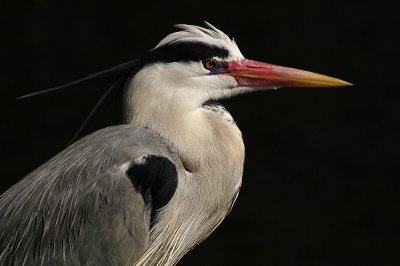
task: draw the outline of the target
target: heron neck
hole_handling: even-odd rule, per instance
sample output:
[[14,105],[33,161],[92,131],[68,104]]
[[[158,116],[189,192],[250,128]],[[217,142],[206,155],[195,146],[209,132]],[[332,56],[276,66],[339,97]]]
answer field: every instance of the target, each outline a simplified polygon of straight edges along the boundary
[[[233,158],[239,161],[243,160],[244,147],[240,131],[229,114],[226,112],[206,109],[202,107],[194,108],[189,108],[177,106],[168,109],[155,106],[149,106],[152,104],[147,102],[148,108],[138,109],[133,107],[129,123],[135,126],[143,127],[159,135],[174,146],[178,152],[184,166],[187,171],[193,173],[209,172],[217,166],[220,168]],[[214,174],[209,173],[210,177]]]
[[[190,112],[185,112],[176,117],[169,115],[160,120],[160,124],[144,124],[140,117],[134,117],[131,123],[136,126],[143,126],[155,132],[174,145],[186,170],[179,178],[177,190],[168,207],[169,211],[160,213],[159,220],[153,230],[150,245],[144,256],[156,265],[173,265],[189,250],[208,236],[225,217],[241,183],[244,157],[244,147],[239,129],[230,118],[230,114],[224,114],[203,108]],[[177,122],[172,126],[161,121],[171,119]],[[172,243],[181,243],[178,246]],[[174,228],[173,232],[168,230]]]
[[[186,92],[182,90],[174,95],[173,92],[167,95],[161,90],[151,88],[152,90],[131,91],[126,106],[128,122],[133,126],[145,128],[159,135],[177,151],[181,162],[177,166],[179,177],[177,190],[168,205],[168,212],[160,212],[158,217],[162,217],[157,222],[153,229],[150,245],[137,265],[147,265],[146,257],[155,263],[149,265],[171,265],[182,257],[185,253],[211,233],[224,218],[241,183],[244,158],[244,147],[240,131],[229,114],[222,109],[213,110],[209,108],[205,108],[186,95],[181,94]],[[181,243],[179,246],[172,243]]]

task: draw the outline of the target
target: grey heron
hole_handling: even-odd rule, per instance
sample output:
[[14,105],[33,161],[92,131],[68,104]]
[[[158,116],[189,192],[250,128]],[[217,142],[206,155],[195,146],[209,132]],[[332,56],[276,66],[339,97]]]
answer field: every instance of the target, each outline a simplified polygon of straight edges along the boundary
[[241,133],[228,111],[216,101],[252,91],[274,89],[284,86],[312,87],[344,86],[350,83],[313,73],[245,59],[233,40],[207,22],[205,28],[188,25],[177,25],[181,30],[167,36],[154,48],[137,60],[121,65],[110,70],[119,70],[121,74],[111,88],[120,82],[125,89],[124,95],[126,124],[106,128],[93,133],[76,142],[32,172],[0,196],[0,265],[175,265],[185,254],[208,236],[228,215],[238,195],[241,184],[244,159],[244,146]]

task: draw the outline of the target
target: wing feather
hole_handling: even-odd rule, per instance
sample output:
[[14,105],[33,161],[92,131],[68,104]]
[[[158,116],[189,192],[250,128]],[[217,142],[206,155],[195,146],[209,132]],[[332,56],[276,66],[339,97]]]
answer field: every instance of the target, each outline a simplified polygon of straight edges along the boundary
[[126,125],[107,128],[94,133],[82,139],[51,159],[0,196],[0,265],[125,265],[132,264],[139,259],[148,244],[151,210],[145,203],[142,196],[134,187],[126,173],[127,167],[133,161],[144,156],[153,155],[176,159],[170,147],[156,135],[145,130]]

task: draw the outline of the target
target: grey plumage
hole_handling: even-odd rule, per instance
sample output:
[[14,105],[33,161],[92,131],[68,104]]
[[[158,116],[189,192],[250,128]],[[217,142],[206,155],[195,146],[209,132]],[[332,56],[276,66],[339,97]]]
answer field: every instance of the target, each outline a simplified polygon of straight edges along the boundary
[[[176,152],[156,135],[146,130],[127,125],[107,128],[92,134],[75,143],[40,167],[2,195],[0,199],[0,225],[2,229],[0,233],[0,265],[130,265],[138,259],[147,246],[147,233],[150,227],[150,211],[144,204],[142,197],[135,190],[125,173],[126,164],[136,159],[149,154],[164,156],[174,162],[178,160]],[[24,230],[14,230],[20,227]]]

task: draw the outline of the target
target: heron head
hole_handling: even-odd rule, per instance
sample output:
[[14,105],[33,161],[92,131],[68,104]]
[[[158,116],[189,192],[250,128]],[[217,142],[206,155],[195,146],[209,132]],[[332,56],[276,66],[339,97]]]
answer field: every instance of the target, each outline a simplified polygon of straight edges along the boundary
[[165,97],[172,96],[176,99],[192,100],[197,105],[211,99],[215,100],[232,96],[238,94],[257,90],[274,89],[281,87],[320,87],[345,86],[350,84],[344,81],[326,76],[306,71],[245,59],[235,42],[222,32],[210,24],[206,23],[207,28],[188,25],[175,25],[182,30],[174,33],[164,38],[156,47],[140,58],[138,71],[133,77],[132,89],[139,88],[146,90],[160,90],[157,95]]

